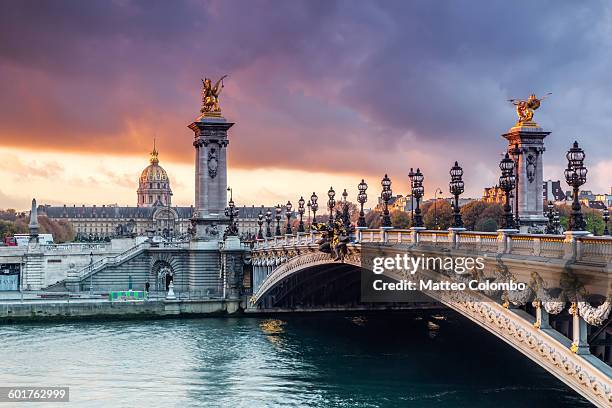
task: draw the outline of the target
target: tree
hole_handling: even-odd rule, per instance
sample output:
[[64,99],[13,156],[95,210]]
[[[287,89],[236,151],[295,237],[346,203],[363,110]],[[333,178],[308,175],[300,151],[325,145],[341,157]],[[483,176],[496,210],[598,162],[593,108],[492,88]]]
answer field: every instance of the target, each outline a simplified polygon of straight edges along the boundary
[[491,226],[491,223],[484,224],[487,219],[491,219],[498,223],[503,214],[503,208],[501,204],[493,203],[488,203],[481,200],[477,200],[468,203],[462,206],[460,210],[465,228],[469,230],[480,230],[477,226],[478,222],[482,222],[481,226],[486,225]]
[[405,229],[410,227],[410,218],[407,212],[399,210],[394,210],[396,211],[392,211],[390,215],[391,219],[392,226],[395,228]]
[[373,210],[368,212],[365,216],[366,224],[369,228],[380,228],[381,224],[381,213],[377,211]]
[[433,200],[423,204],[422,209],[423,220],[426,228],[429,229],[447,229],[452,225],[453,219],[453,211],[451,206],[445,199],[439,199],[435,203]]

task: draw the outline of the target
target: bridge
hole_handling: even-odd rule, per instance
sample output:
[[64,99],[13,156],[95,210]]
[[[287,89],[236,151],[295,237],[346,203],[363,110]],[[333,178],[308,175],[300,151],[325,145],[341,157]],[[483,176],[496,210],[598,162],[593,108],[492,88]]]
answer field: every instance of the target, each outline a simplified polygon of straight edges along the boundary
[[[612,262],[612,237],[528,234],[500,232],[488,233],[451,230],[445,231],[358,228],[352,243],[348,244],[346,257],[341,261],[336,261],[327,253],[321,252],[317,243],[322,238],[319,233],[300,233],[258,240],[252,249],[253,292],[248,311],[329,310],[339,306],[358,308],[365,305],[360,299],[360,278],[364,272],[372,270],[371,253],[392,256],[398,253],[418,257],[483,257],[484,268],[467,276],[436,267],[418,270],[415,274],[406,274],[396,270],[385,270],[384,276],[394,281],[427,279],[436,281],[447,280],[462,282],[472,279],[483,283],[515,281],[526,284],[523,290],[471,290],[445,291],[423,290],[424,294],[462,315],[504,341],[560,379],[597,406],[612,406],[612,331],[609,326],[612,306],[608,295]],[[580,296],[571,298],[571,283],[579,289]]]

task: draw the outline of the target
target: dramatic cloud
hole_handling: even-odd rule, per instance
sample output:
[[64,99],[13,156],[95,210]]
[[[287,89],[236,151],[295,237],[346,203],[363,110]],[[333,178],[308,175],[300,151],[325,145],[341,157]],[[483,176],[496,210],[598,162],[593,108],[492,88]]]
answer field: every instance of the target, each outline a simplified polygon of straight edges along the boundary
[[[499,135],[515,123],[515,114],[506,99],[553,92],[536,114],[537,121],[553,133],[547,140],[545,177],[561,179],[565,151],[574,139],[580,140],[594,169],[608,169],[610,133],[612,126],[612,82],[609,72],[612,65],[612,7],[608,2],[504,1],[453,2],[391,1],[370,2],[292,1],[34,1],[0,2],[0,146],[123,156],[145,156],[155,135],[165,159],[189,165],[193,156],[187,124],[198,115],[200,77],[230,74],[222,98],[223,113],[237,124],[231,131],[230,165],[235,169],[281,169],[378,178],[388,171],[398,189],[407,189],[407,169],[419,166],[425,171],[429,192],[438,186],[446,190],[448,167],[456,159],[465,165],[468,194],[479,195],[483,186],[495,183],[500,152],[505,142]],[[596,176],[589,186],[594,190],[609,190],[610,176]],[[116,175],[119,184],[128,185],[126,172]],[[261,191],[274,191],[273,187],[260,185]]]

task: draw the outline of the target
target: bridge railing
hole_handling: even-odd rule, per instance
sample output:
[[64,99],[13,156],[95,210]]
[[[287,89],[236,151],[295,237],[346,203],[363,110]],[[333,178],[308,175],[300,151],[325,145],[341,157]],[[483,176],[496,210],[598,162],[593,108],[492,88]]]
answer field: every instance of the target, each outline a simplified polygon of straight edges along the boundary
[[[504,253],[513,255],[574,260],[603,263],[612,262],[612,237],[605,237],[562,235],[528,234],[508,233],[503,231],[495,232],[480,232],[457,230],[450,229],[449,231],[414,229],[390,229],[386,228],[374,229],[359,228],[356,233],[355,242],[363,243],[413,244],[427,246],[440,246],[452,249],[474,252]],[[318,232],[279,236],[255,241],[254,250],[279,248],[290,246],[301,246],[315,243],[321,236]]]

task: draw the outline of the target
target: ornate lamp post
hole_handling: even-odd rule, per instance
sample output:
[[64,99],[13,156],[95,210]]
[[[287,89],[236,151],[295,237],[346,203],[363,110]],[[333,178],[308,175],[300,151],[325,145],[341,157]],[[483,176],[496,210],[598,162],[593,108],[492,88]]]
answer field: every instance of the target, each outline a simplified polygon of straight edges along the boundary
[[[239,211],[235,207],[234,202],[230,195],[230,199],[228,205],[228,206],[225,210],[225,215],[229,217],[229,225],[225,232],[225,236],[238,236],[238,228],[234,218],[238,215]],[[231,193],[231,189],[227,188],[229,189]]]
[[558,209],[555,213],[554,220],[555,234],[559,234],[561,224],[560,223],[560,219],[559,212]]
[[577,140],[569,150],[566,155],[568,162],[568,166],[565,172],[566,183],[573,188],[573,196],[572,211],[569,222],[569,231],[586,231],[586,224],[583,217],[579,200],[579,190],[580,186],[586,183],[586,178],[588,170],[584,167],[584,163],[585,153],[579,146]]
[[266,237],[268,238],[272,237],[271,228],[270,226],[272,221],[272,213],[270,209],[268,209],[265,214],[266,230]]
[[363,178],[360,184],[359,182],[358,188],[359,194],[358,192],[357,200],[360,205],[360,210],[358,222],[358,227],[366,227],[366,222],[363,208],[366,201],[367,203],[367,195],[366,191],[368,187],[366,183]]
[[449,184],[450,193],[454,196],[454,203],[453,207],[454,219],[453,228],[463,228],[463,224],[459,206],[459,197],[464,191],[464,183],[462,179],[463,173],[463,169],[459,166],[456,160],[454,166],[450,169],[451,180]]
[[410,180],[411,194],[411,220],[414,225],[414,196],[412,192],[414,188],[414,178],[415,174],[412,167],[411,169],[410,167],[410,171],[408,175],[408,176]]
[[280,236],[282,235],[280,227],[281,213],[282,212],[280,204],[277,204],[276,208],[275,206],[275,211],[276,227],[275,234],[276,236]]
[[303,217],[305,210],[305,200],[301,196],[298,202],[298,211],[299,217],[298,232],[305,232],[304,224],[303,221]]
[[388,203],[392,195],[391,185],[391,181],[386,173],[384,177],[381,181],[382,190],[381,194],[381,198],[384,204],[382,224],[382,227],[392,227],[392,225],[388,208]]
[[437,195],[438,191],[441,195],[443,193],[441,189],[437,187],[434,193],[434,229],[439,229],[438,217],[437,212]]
[[261,240],[264,239],[262,227],[264,222],[264,215],[262,212],[262,210],[261,209],[258,215],[258,219],[257,222],[259,227],[257,237],[257,239]]
[[291,235],[292,234],[292,230],[290,222],[291,215],[292,205],[290,201],[288,201],[286,205],[286,214],[285,214],[287,219],[286,228],[285,234]]
[[610,213],[608,208],[605,208],[603,211],[604,228],[603,235],[607,236],[610,235],[608,227],[608,223],[610,218]]
[[422,184],[424,179],[424,177],[419,168],[414,172],[412,178],[412,194],[416,200],[416,209],[414,210],[413,221],[413,226],[419,228],[423,228],[423,220],[421,215],[420,204],[420,200],[424,194],[424,188]]
[[510,158],[508,153],[506,153],[499,166],[502,172],[502,174],[499,179],[499,183],[500,187],[505,193],[504,216],[504,229],[515,229],[515,227],[510,200],[510,195],[515,186],[516,181],[514,171],[514,161]]
[[310,198],[311,208],[313,212],[313,217],[311,225],[317,223],[316,217],[316,213],[318,209],[319,206],[317,200],[318,202],[318,197],[315,192],[313,192]]
[[519,159],[521,155],[521,150],[516,143],[513,148],[509,150],[510,156],[511,154],[515,164],[515,181],[516,185],[515,190],[515,205],[514,209],[515,213],[515,225],[517,229],[520,227],[519,202],[519,181],[520,183],[519,174]]
[[335,192],[332,186],[329,190],[328,192],[328,196],[329,200],[328,199],[329,219],[329,224],[332,225],[334,220],[333,214],[333,210],[336,204],[334,197],[335,197]]
[[548,201],[547,207],[548,211],[544,214],[548,218],[548,222],[546,228],[546,233],[549,234],[555,234],[556,232],[555,217],[554,205],[552,201]]

